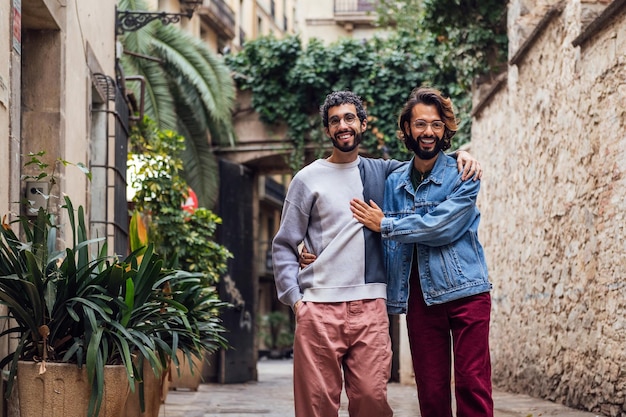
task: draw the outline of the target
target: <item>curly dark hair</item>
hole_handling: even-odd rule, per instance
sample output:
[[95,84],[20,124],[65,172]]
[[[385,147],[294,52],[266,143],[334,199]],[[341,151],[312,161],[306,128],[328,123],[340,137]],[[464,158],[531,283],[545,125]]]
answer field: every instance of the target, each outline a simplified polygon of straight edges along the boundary
[[398,126],[399,130],[398,135],[403,141],[407,138],[411,136],[410,130],[406,130],[405,125],[411,123],[411,114],[414,107],[418,104],[432,105],[436,107],[439,115],[445,126],[442,149],[444,151],[451,147],[451,140],[458,129],[457,121],[455,117],[452,102],[449,97],[444,97],[440,91],[434,88],[428,87],[418,87],[412,91],[407,101],[402,109],[398,119]]
[[320,107],[320,114],[325,128],[328,128],[328,112],[329,108],[345,104],[352,104],[356,107],[357,115],[361,123],[366,119],[367,115],[360,97],[350,91],[336,91],[327,95],[324,102]]

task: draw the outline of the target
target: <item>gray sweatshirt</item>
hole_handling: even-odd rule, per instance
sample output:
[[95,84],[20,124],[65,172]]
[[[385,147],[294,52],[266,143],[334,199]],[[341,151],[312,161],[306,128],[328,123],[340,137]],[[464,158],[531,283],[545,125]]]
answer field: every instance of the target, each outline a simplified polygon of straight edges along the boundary
[[[280,301],[292,307],[299,300],[317,302],[339,302],[386,297],[386,284],[380,235],[372,232],[354,219],[350,207],[351,199],[373,200],[382,207],[385,181],[388,174],[403,163],[359,157],[355,162],[344,164],[335,164],[323,159],[317,160],[301,170],[294,177],[289,187],[283,208],[280,227],[273,241],[272,251],[275,280]],[[316,261],[301,270],[298,261],[298,247],[302,242],[311,253],[318,255]]]

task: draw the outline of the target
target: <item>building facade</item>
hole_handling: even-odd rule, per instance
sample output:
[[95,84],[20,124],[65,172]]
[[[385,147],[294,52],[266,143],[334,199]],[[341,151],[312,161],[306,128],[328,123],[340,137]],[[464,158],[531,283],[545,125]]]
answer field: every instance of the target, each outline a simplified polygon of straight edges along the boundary
[[320,0],[316,1],[299,1],[296,14],[296,20],[297,30],[304,42],[312,38],[316,38],[328,43],[347,37],[357,39],[369,39],[375,34],[380,33],[380,29],[375,26],[376,16],[375,10],[377,1],[371,0]]
[[[5,224],[16,220],[19,215],[29,215],[27,199],[35,204],[49,204],[51,213],[60,213],[61,196],[69,195],[75,207],[84,206],[92,236],[106,236],[111,253],[125,253],[128,228],[126,210],[116,211],[118,204],[125,208],[125,139],[116,141],[116,133],[124,132],[123,125],[127,124],[128,112],[116,86],[115,3],[111,1],[68,2],[33,0],[33,1],[10,0],[0,3],[0,216]],[[25,166],[29,153],[46,152],[39,158],[54,169],[57,183],[49,188],[38,188],[41,185],[31,180],[21,180],[24,175],[36,175],[38,172],[33,166]],[[5,356],[10,342],[6,336],[0,341],[0,356]],[[83,164],[91,170],[92,181],[72,164]],[[116,145],[123,144],[122,154],[116,153]],[[67,165],[55,162],[61,159],[71,164]],[[38,189],[50,199],[42,199]],[[62,229],[58,239],[63,240],[65,237]],[[68,224],[62,216],[60,222]],[[44,181],[42,187],[51,185]]]

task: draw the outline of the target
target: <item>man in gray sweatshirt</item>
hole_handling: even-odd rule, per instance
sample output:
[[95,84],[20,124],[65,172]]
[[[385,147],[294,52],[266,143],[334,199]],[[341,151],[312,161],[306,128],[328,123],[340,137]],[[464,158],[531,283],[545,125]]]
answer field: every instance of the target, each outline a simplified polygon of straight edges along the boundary
[[[325,132],[333,144],[332,154],[328,158],[315,161],[297,173],[290,184],[284,204],[280,227],[273,241],[273,261],[275,278],[279,300],[293,308],[297,323],[294,342],[294,396],[296,417],[329,417],[338,415],[343,378],[349,403],[350,417],[386,417],[394,415],[387,401],[387,384],[390,374],[392,356],[386,307],[386,283],[380,235],[365,228],[353,218],[349,202],[354,198],[382,203],[385,180],[388,174],[404,162],[359,157],[358,148],[367,127],[366,113],[360,98],[348,90],[329,94],[320,109]],[[298,249],[301,244],[318,257],[315,262],[300,270]],[[465,178],[471,177],[478,164],[466,153],[458,155],[459,167],[465,166]]]

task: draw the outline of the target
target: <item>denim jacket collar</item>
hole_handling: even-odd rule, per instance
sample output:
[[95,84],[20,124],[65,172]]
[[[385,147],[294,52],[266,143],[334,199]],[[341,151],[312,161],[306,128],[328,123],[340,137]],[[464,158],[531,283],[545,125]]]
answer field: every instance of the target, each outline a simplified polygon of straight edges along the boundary
[[[427,182],[432,182],[436,184],[441,185],[443,181],[445,173],[445,161],[444,154],[441,150],[433,167],[433,168],[428,176],[425,180]],[[398,189],[406,189],[409,191],[413,189],[412,185],[411,176],[411,170],[413,169],[413,165],[415,156],[412,157],[409,164],[407,164],[401,179],[398,184]]]

